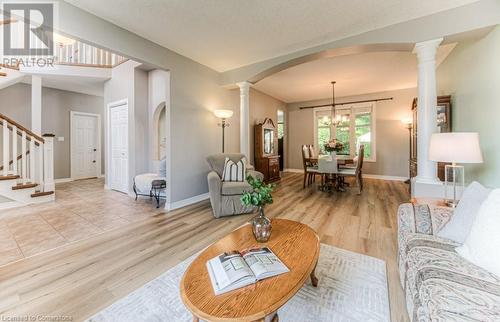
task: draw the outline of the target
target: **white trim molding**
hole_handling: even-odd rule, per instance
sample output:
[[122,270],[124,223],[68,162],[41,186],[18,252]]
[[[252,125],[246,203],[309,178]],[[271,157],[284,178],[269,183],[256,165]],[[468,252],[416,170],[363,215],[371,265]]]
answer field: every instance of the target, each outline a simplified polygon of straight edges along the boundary
[[209,193],[205,193],[203,194],[202,194],[185,199],[182,200],[169,203],[165,203],[165,208],[167,211],[171,211],[177,209],[193,204],[209,199]]
[[[368,102],[366,103],[356,103],[343,105],[340,107],[335,108],[336,113],[348,114],[350,119],[349,120],[350,125],[349,134],[350,155],[353,156],[357,153],[356,148],[355,125],[355,118],[356,114],[370,113],[371,117],[370,131],[371,135],[371,155],[369,159],[365,157],[364,162],[376,162],[376,150],[377,152],[376,143],[376,124],[377,120],[376,115],[376,111],[377,107],[376,102]],[[329,116],[329,112],[331,111],[331,107],[319,107],[313,109],[313,143],[318,152],[320,150],[318,143],[318,118],[325,116]],[[330,139],[336,139],[336,126],[330,124]]]

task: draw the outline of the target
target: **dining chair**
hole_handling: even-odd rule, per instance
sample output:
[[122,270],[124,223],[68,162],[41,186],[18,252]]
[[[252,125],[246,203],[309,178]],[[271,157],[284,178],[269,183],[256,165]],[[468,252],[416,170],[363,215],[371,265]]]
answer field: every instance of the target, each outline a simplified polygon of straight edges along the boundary
[[359,189],[358,194],[361,194],[361,192],[363,188],[362,169],[364,158],[364,145],[360,145],[358,155],[358,159],[355,168],[348,168],[344,167],[339,169],[339,171],[338,176],[343,179],[347,177],[355,177],[358,188]]
[[338,186],[337,178],[336,176],[338,172],[338,163],[336,158],[329,156],[324,156],[322,157],[318,157],[318,171],[321,177],[321,185],[322,189],[325,189],[329,178],[334,180],[335,182],[334,184],[336,189]]
[[316,161],[311,154],[310,145],[302,145],[302,155],[304,171],[304,175],[303,188],[307,187],[306,186],[306,180],[308,185],[315,181],[315,176],[318,172],[317,163]]

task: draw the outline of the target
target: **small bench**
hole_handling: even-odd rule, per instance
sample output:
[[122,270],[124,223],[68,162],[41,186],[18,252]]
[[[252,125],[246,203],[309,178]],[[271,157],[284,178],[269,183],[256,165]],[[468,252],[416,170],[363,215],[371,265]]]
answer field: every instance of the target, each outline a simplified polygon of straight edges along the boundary
[[147,173],[145,174],[137,175],[134,179],[133,189],[136,196],[134,200],[137,200],[138,196],[148,196],[152,199],[154,197],[157,203],[157,208],[159,208],[160,199],[165,199],[165,193],[163,196],[161,192],[166,192],[166,178],[162,177],[155,173]]

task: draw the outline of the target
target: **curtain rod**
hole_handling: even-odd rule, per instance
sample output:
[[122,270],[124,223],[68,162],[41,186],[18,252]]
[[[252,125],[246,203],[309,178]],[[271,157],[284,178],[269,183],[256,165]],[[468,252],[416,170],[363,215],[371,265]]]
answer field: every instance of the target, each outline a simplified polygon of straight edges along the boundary
[[307,106],[300,107],[299,109],[307,109],[321,107],[346,105],[351,104],[362,103],[369,102],[373,102],[389,100],[393,100],[393,97],[387,97],[389,98],[384,98],[367,100],[363,100],[347,102],[342,103],[328,104],[321,105]]

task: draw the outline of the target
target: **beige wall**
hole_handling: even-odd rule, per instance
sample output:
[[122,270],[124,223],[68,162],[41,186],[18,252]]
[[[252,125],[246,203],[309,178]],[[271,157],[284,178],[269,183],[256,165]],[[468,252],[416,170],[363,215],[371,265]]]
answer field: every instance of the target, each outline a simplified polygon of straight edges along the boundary
[[484,164],[466,165],[466,181],[477,180],[489,186],[500,187],[500,144],[499,135],[500,105],[499,101],[500,83],[500,26],[497,26],[492,32],[482,39],[459,44],[439,67],[437,73],[438,94],[452,94],[452,109],[453,131],[464,131],[479,132],[481,146],[484,156]]
[[[71,177],[70,168],[70,111],[77,111],[97,114],[101,115],[101,133],[104,133],[103,97],[101,97],[43,87],[42,90],[42,133],[52,133],[59,137],[64,137],[64,141],[60,142],[56,139],[54,143],[54,154],[55,162],[54,167],[56,179],[67,178]],[[31,128],[31,85],[19,83],[0,90],[0,113],[4,114],[27,128]],[[104,135],[101,135],[101,146],[104,147]],[[104,164],[104,153],[102,153],[102,159],[101,164]],[[102,170],[104,174],[104,166]]]
[[266,118],[270,118],[274,123],[277,127],[277,114],[278,110],[286,111],[286,103],[283,102],[273,97],[252,88],[251,88],[249,97],[250,109],[249,113],[250,119],[250,160],[254,161],[255,154],[254,151],[254,144],[255,138],[254,129],[255,125],[263,122]]
[[[342,102],[373,99],[387,97],[395,97],[390,101],[381,101],[376,103],[376,162],[364,162],[364,173],[369,174],[404,177],[408,176],[409,138],[408,130],[403,126],[400,119],[411,116],[411,106],[413,98],[418,94],[416,88],[338,98],[336,102]],[[305,106],[330,103],[331,99],[294,103],[287,104],[288,124],[288,168],[295,169],[302,169],[301,145],[306,144],[314,144],[314,136],[313,109],[300,110],[299,106]]]

